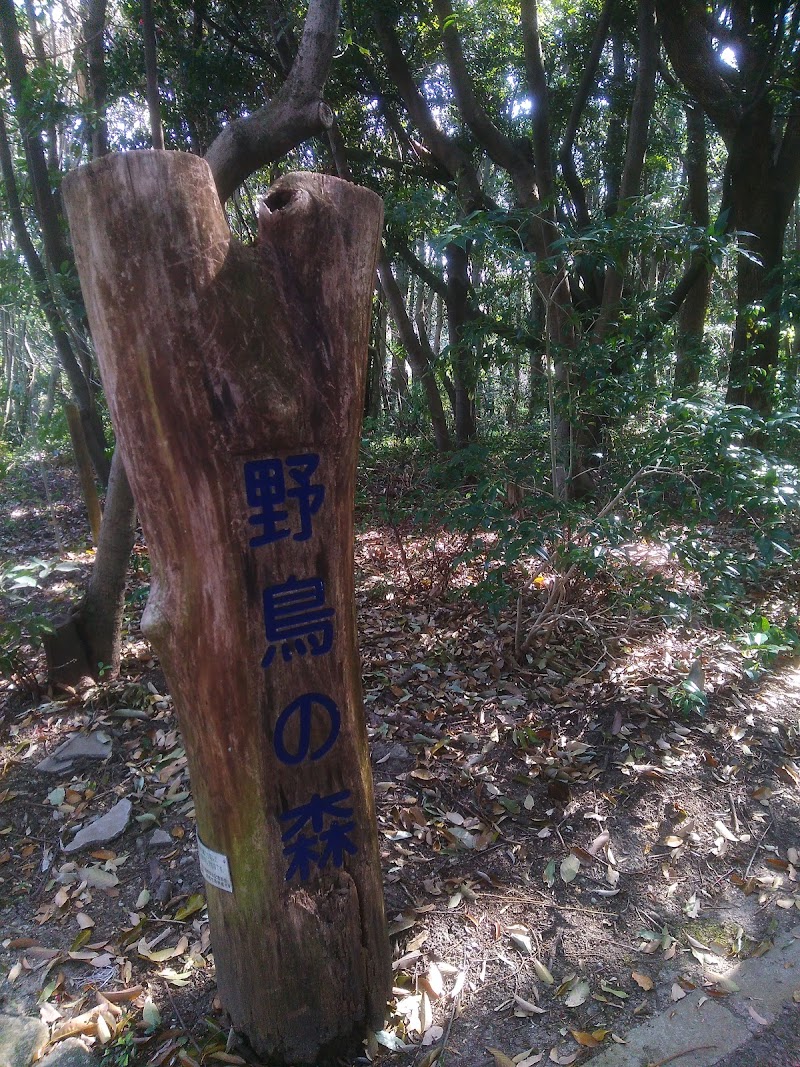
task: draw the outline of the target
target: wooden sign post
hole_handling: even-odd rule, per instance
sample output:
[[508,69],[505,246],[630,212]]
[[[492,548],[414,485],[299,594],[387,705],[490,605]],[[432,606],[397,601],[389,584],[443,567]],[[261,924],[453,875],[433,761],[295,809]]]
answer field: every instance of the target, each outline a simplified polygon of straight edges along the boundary
[[180,152],[144,151],[105,157],[69,175],[63,187],[78,268],[111,413],[149,547],[154,581],[142,626],[159,655],[176,705],[189,762],[220,995],[236,1026],[259,1054],[278,1061],[308,1063],[352,1046],[369,1025],[380,1026],[390,988],[390,965],[356,641],[352,563],[354,483],[366,368],[369,316],[382,219],[382,203],[374,193],[329,176],[292,174],[274,184],[260,207],[258,241],[249,248],[232,239],[206,162]]

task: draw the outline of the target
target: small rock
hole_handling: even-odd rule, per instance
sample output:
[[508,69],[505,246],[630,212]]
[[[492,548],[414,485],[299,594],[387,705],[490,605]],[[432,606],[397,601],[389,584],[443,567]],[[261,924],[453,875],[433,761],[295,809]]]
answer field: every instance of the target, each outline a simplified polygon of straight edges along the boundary
[[110,737],[102,731],[96,731],[90,734],[74,736],[65,742],[36,766],[36,770],[45,773],[62,773],[70,769],[74,763],[81,759],[106,759],[112,754],[112,742]]
[[0,1067],[27,1067],[46,1045],[49,1035],[48,1027],[38,1019],[21,1016],[0,1015]]
[[392,745],[388,753],[388,759],[399,760],[409,760],[414,758],[406,746],[398,742]]
[[173,893],[173,889],[171,881],[165,879],[156,885],[153,892],[153,897],[158,904],[165,905],[171,898]]
[[131,818],[132,806],[130,800],[124,799],[115,804],[106,814],[95,820],[80,830],[69,844],[64,847],[64,852],[73,852],[85,847],[109,842],[124,832]]
[[166,846],[170,846],[173,844],[173,840],[167,832],[160,828],[154,830],[148,842],[148,847],[153,848]]
[[37,1063],[36,1067],[96,1067],[97,1061],[83,1042],[75,1038],[68,1038],[55,1046],[50,1053]]
[[381,766],[386,763],[392,761],[412,761],[416,758],[409,751],[407,747],[398,742],[373,742],[370,751],[373,762]]

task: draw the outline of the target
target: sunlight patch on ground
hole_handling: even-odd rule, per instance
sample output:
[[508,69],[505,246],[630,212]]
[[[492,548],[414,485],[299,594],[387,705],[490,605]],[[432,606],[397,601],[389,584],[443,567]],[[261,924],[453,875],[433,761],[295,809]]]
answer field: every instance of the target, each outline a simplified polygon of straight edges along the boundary
[[780,681],[784,687],[795,692],[800,693],[800,664],[789,668],[780,675]]

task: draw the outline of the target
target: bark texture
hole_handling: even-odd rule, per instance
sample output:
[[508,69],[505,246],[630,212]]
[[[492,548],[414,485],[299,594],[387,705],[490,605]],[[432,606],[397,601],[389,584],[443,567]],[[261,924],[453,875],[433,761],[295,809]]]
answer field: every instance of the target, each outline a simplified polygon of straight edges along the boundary
[[[139,152],[105,158],[70,175],[63,186],[76,256],[111,412],[151,555],[154,583],[143,626],[162,659],[187,747],[201,844],[226,858],[232,890],[207,885],[219,991],[232,1019],[260,1055],[282,1062],[308,1063],[354,1045],[368,1025],[380,1025],[390,987],[390,970],[356,640],[352,558],[354,477],[365,380],[370,305],[383,209],[375,194],[325,175],[289,175],[273,186],[260,208],[258,244],[248,249],[231,238],[208,165],[196,157],[174,153]],[[333,849],[338,819],[340,849]]]
[[76,463],[82,495],[94,545],[98,544],[102,519],[102,512],[95,483],[91,460],[86,442],[79,411],[76,405],[66,401],[64,408]]
[[[674,377],[673,398],[689,395],[696,390],[700,380],[704,329],[711,290],[712,265],[704,260],[699,277],[688,293],[679,313],[676,341],[676,361]],[[707,228],[710,222],[708,168],[707,161],[708,155],[704,113],[700,108],[687,106],[685,110],[687,129],[686,175],[688,191],[688,215],[692,225]]]

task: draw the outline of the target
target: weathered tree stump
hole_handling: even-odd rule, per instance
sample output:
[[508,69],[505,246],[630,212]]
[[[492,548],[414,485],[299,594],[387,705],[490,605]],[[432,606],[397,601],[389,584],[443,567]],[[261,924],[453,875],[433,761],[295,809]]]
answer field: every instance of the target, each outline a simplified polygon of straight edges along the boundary
[[382,218],[381,199],[366,190],[328,176],[295,173],[276,182],[260,207],[258,243],[244,248],[230,233],[206,162],[189,154],[143,151],[104,158],[70,175],[63,186],[77,262],[108,400],[152,559],[153,584],[142,626],[160,656],[177,709],[189,759],[220,995],[234,1022],[260,1054],[283,1062],[309,1062],[347,1047],[382,1020],[390,986],[390,968],[356,638],[352,561],[354,480],[365,379],[369,315]]

